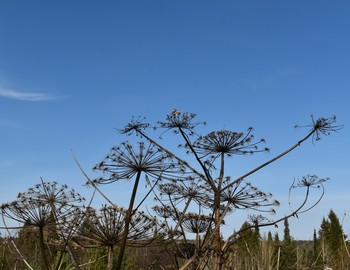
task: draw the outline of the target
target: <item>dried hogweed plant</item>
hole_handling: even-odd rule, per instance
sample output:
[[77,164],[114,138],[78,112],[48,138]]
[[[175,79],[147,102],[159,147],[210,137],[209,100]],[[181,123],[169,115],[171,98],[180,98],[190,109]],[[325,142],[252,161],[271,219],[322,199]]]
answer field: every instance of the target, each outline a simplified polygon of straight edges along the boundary
[[[152,143],[139,142],[137,147],[134,146],[124,141],[121,146],[113,147],[111,151],[103,161],[96,165],[94,169],[102,172],[102,177],[99,178],[92,181],[96,184],[107,184],[118,181],[129,181],[134,180],[134,185],[130,199],[129,205],[125,219],[125,223],[122,237],[120,243],[120,248],[117,261],[117,269],[121,269],[122,261],[124,256],[130,224],[135,211],[134,206],[136,196],[141,177],[146,177],[147,181],[159,181],[159,179],[168,179],[172,177],[172,175],[183,175],[183,169],[172,161],[172,157]],[[131,124],[135,128],[146,128],[148,125],[139,124],[141,125]],[[132,128],[128,127],[126,132],[133,132]]]
[[[195,121],[196,115],[192,113],[183,113],[175,109],[167,116],[165,121],[159,121],[154,127],[147,123],[144,118],[135,118],[119,132],[128,136],[136,135],[142,141],[136,149],[125,142],[121,147],[114,148],[104,161],[97,165],[96,169],[102,172],[102,177],[95,180],[97,184],[107,184],[121,180],[135,180],[134,188],[132,193],[126,220],[130,220],[133,212],[133,202],[135,198],[138,183],[142,174],[147,178],[153,179],[152,191],[157,205],[152,210],[165,220],[169,243],[164,246],[179,247],[179,239],[185,242],[189,234],[188,229],[197,227],[197,233],[202,235],[196,249],[183,261],[177,261],[175,266],[181,269],[194,269],[210,265],[211,269],[222,270],[226,264],[224,254],[233,243],[238,231],[223,240],[221,229],[228,215],[238,210],[251,210],[267,214],[274,214],[279,204],[270,193],[262,191],[250,183],[245,181],[248,177],[293,151],[310,138],[317,141],[323,136],[339,130],[343,126],[335,125],[335,117],[312,119],[311,125],[305,125],[310,128],[306,135],[284,151],[242,175],[235,177],[227,174],[233,166],[229,165],[232,156],[250,155],[270,151],[262,144],[266,143],[264,139],[255,140],[252,127],[245,132],[226,130],[213,131],[205,135],[199,135],[197,127],[206,123]],[[307,177],[290,188],[301,187],[306,188],[305,200],[289,214],[289,218],[312,209],[305,204],[309,199],[309,192],[315,187],[323,187],[322,183],[327,179],[320,180],[314,177]],[[180,150],[174,152],[162,144],[169,130],[178,137]],[[273,226],[287,218],[285,217],[272,220],[260,218],[255,219],[251,226]],[[123,256],[119,254],[119,264]],[[186,161],[186,155],[191,161]]]
[[[106,247],[108,256],[107,269],[111,270],[113,265],[113,253],[116,247],[120,247],[121,242],[126,228],[125,225],[127,210],[119,207],[111,206],[104,206],[98,210],[91,208],[89,208],[82,224],[79,229],[77,234],[74,238],[74,241],[84,248],[89,248]],[[145,245],[152,241],[157,223],[156,219],[153,218],[146,215],[142,212],[135,212],[132,216],[129,224],[128,235],[126,244],[131,246],[140,245]]]
[[[3,217],[13,220],[22,224],[27,228],[34,228],[38,230],[39,236],[39,243],[41,255],[42,269],[52,269],[51,264],[54,269],[58,269],[63,256],[63,252],[67,251],[71,257],[73,263],[77,266],[75,259],[70,250],[69,246],[70,240],[81,219],[84,198],[73,189],[69,189],[67,185],[60,186],[55,182],[44,182],[41,178],[41,183],[36,185],[25,192],[20,192],[17,197],[13,202],[7,203],[1,205],[1,213]],[[57,245],[61,248],[61,254],[55,263],[54,258],[50,257],[51,252],[46,249],[50,246],[46,244]],[[49,239],[45,236],[51,235],[46,233],[48,230],[55,233],[55,239]]]

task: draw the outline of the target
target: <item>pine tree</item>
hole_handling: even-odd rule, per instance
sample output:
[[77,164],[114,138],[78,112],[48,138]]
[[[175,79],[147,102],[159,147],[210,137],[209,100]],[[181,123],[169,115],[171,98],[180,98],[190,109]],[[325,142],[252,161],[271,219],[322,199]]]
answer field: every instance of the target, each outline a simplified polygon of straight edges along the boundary
[[290,233],[289,224],[288,219],[285,219],[284,222],[284,236],[283,240],[284,244],[289,244],[293,241],[292,240]]
[[281,247],[282,245],[277,232],[274,234],[273,243],[273,257],[275,258],[276,262],[276,269],[279,269],[280,265]]
[[328,216],[330,224],[330,228],[329,243],[330,249],[333,255],[340,255],[336,253],[338,253],[342,245],[343,239],[343,230],[338,218],[333,210],[330,210],[330,212]]
[[322,257],[323,265],[328,265],[330,262],[330,251],[328,243],[329,243],[330,235],[330,224],[328,220],[325,219],[327,218],[323,218],[320,226],[319,235],[319,239],[321,247]]
[[284,231],[283,244],[281,250],[281,260],[280,258],[281,265],[280,269],[283,270],[287,270],[296,269],[297,256],[296,251],[296,245],[290,234],[289,223],[287,217],[284,221]]
[[333,210],[330,210],[330,212],[328,216],[329,222],[329,233],[328,242],[327,244],[329,248],[330,254],[330,259],[332,262],[333,267],[336,269],[347,269],[345,266],[345,262],[344,257],[345,259],[343,239],[344,235],[342,227],[339,220],[337,216]]
[[273,240],[273,237],[271,231],[268,232],[267,240],[270,242],[274,241]]
[[317,269],[321,268],[323,264],[322,261],[322,255],[321,244],[321,240],[317,237],[317,233],[315,229],[313,235],[313,249],[312,253],[313,253],[311,265],[317,268]]
[[334,269],[349,269],[349,262],[346,252],[344,244],[344,238],[345,236],[343,232],[342,226],[337,216],[333,210],[330,210],[328,217],[328,219],[324,218],[322,220],[319,231],[319,243],[322,254],[323,264]]
[[[263,241],[265,242],[265,247],[266,251],[265,252],[265,256],[268,258],[265,258],[266,262],[265,263],[265,268],[263,269],[272,269],[276,268],[273,266],[276,264],[277,258],[276,254],[276,249],[274,244],[273,237],[271,231],[269,231],[267,236],[267,240]],[[262,249],[262,253],[264,253],[264,246]]]
[[257,269],[257,262],[260,256],[260,234],[257,228],[252,229],[251,226],[248,222],[244,222],[241,228],[241,232],[239,236],[238,245],[238,258],[241,269]]

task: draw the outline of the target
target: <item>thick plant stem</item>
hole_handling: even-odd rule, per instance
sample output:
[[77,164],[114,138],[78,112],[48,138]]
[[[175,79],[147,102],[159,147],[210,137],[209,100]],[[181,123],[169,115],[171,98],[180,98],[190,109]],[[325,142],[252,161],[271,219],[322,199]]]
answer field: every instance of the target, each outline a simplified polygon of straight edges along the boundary
[[311,132],[301,140],[285,151],[268,161],[257,167],[245,174],[241,176],[234,181],[229,184],[222,189],[222,192],[234,185],[240,182],[245,178],[248,176],[253,174],[263,168],[272,163],[291,152],[292,151],[299,146],[316,132],[316,131],[314,128]]
[[50,270],[50,269],[45,252],[44,235],[44,229],[43,227],[39,227],[39,238],[41,254],[42,260],[43,262],[43,266],[45,270]]
[[218,188],[218,190],[215,195],[215,217],[215,239],[216,245],[215,243],[216,261],[216,270],[221,270],[223,262],[222,263],[221,237],[221,232],[220,227],[221,221],[223,217],[221,217],[220,208],[220,200],[222,184],[224,177],[225,161],[225,157],[224,153],[221,153],[221,165],[219,178],[217,190]]
[[76,270],[80,270],[80,267],[70,248],[67,244],[67,246],[65,248],[67,252],[68,253],[71,260]]
[[[215,248],[216,266],[215,270],[221,270],[221,263],[222,265],[221,258],[221,243],[220,234],[221,236],[220,229],[220,223],[219,225],[220,217],[220,208],[216,206],[215,205],[216,210],[215,208]],[[219,196],[214,196],[217,197]],[[217,200],[216,198],[215,201]]]
[[120,270],[122,265],[122,263],[125,251],[126,245],[129,229],[129,227],[131,220],[133,212],[133,207],[136,195],[139,182],[141,175],[141,171],[138,171],[134,185],[131,197],[127,214],[125,218],[124,230],[121,241],[120,246],[120,250],[118,256],[116,267],[116,270]]
[[108,270],[112,270],[113,260],[113,246],[108,246],[108,259],[107,268]]

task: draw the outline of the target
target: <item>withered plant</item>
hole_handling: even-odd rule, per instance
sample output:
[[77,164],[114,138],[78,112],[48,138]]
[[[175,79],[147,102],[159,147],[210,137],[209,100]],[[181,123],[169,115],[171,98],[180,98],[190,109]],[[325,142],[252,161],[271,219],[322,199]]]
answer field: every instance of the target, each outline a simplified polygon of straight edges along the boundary
[[[23,228],[38,229],[39,242],[42,264],[42,269],[48,270],[51,269],[59,269],[63,256],[64,251],[68,252],[76,267],[78,267],[72,253],[70,252],[69,243],[72,236],[81,219],[83,197],[73,189],[68,189],[67,185],[60,186],[55,182],[44,182],[41,178],[41,183],[36,185],[24,192],[19,193],[16,200],[9,203],[2,204],[0,208],[2,216],[23,224]],[[61,251],[58,260],[53,259],[51,251],[48,249],[50,245],[57,245]],[[54,239],[48,238],[50,233],[55,235]],[[7,226],[7,229],[12,227]]]
[[[220,270],[225,266],[225,252],[236,242],[239,231],[223,239],[221,228],[227,216],[238,210],[258,211],[260,214],[251,219],[251,227],[247,226],[245,229],[263,226],[273,226],[291,216],[296,216],[309,210],[316,205],[323,196],[323,182],[328,179],[315,176],[307,176],[290,188],[290,192],[299,186],[305,188],[305,199],[291,211],[289,215],[272,220],[264,218],[263,213],[275,213],[279,202],[273,199],[271,194],[263,191],[246,181],[248,177],[293,151],[310,138],[314,141],[319,140],[323,136],[339,130],[341,126],[335,125],[336,117],[312,119],[312,123],[305,126],[310,128],[307,134],[293,145],[278,155],[238,177],[227,176],[229,165],[230,157],[238,155],[250,155],[270,151],[264,145],[265,139],[255,140],[252,127],[245,132],[239,132],[228,130],[213,131],[205,135],[198,134],[197,126],[205,123],[195,121],[196,115],[191,113],[182,113],[175,109],[165,119],[152,126],[140,118],[134,118],[120,133],[130,136],[135,134],[140,140],[139,146],[135,148],[128,143],[124,143],[119,147],[113,148],[110,154],[95,169],[102,171],[104,176],[95,180],[94,184],[108,184],[122,180],[134,180],[134,187],[125,221],[125,227],[117,268],[119,270],[123,256],[130,221],[134,211],[134,201],[142,173],[158,205],[152,209],[163,219],[166,225],[162,229],[168,232],[164,249],[180,247],[179,241],[186,241],[189,229],[197,234],[197,238],[195,251],[184,254],[185,261],[176,260],[176,267],[180,269],[201,269],[205,268]],[[165,135],[169,130],[179,137],[180,151],[171,151],[169,147],[163,144]],[[308,205],[310,193],[313,188],[321,189],[320,198]],[[183,154],[189,154],[191,162],[186,161]],[[157,139],[153,139],[152,133],[156,135]]]
[[[79,229],[74,241],[84,248],[91,248],[106,247],[108,260],[107,267],[108,270],[112,270],[113,260],[113,253],[116,247],[120,247],[123,236],[126,229],[126,222],[127,210],[113,206],[104,206],[98,210],[91,208],[88,209],[85,216],[84,221]],[[134,212],[129,223],[128,235],[126,245],[132,246],[145,245],[152,241],[156,226],[156,222],[155,218],[150,217],[141,212]]]
[[125,217],[123,234],[120,240],[120,247],[118,256],[116,269],[121,269],[122,261],[124,256],[126,244],[129,232],[130,222],[135,211],[134,204],[140,180],[142,175],[148,178],[156,179],[172,177],[173,174],[181,174],[182,169],[178,166],[175,165],[168,153],[151,143],[140,142],[136,148],[134,146],[124,141],[121,146],[113,147],[111,151],[103,161],[96,165],[94,169],[103,172],[103,176],[93,181],[93,184],[107,184],[118,181],[129,181],[134,180],[134,185],[130,199],[129,205]]

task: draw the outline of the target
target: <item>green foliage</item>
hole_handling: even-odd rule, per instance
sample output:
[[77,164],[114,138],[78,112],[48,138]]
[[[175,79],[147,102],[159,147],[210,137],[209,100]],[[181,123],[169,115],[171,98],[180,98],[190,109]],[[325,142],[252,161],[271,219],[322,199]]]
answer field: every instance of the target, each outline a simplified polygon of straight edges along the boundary
[[331,251],[335,254],[337,254],[340,250],[343,245],[342,246],[343,238],[343,230],[339,220],[337,216],[333,210],[330,210],[328,217],[330,224],[330,229],[329,227],[330,232],[328,242],[329,240],[329,244]]
[[284,234],[283,241],[285,245],[289,245],[292,241],[291,235],[290,234],[289,223],[287,217],[284,221]]
[[289,223],[287,217],[284,221],[284,234],[281,248],[280,257],[280,270],[286,270],[297,269],[297,247],[295,242],[291,236],[290,234]]
[[256,261],[260,256],[260,234],[258,228],[251,228],[251,224],[244,222],[240,230],[239,237],[237,244],[237,254],[239,265],[245,269],[254,269],[257,265]]
[[129,255],[127,251],[126,253],[122,264],[122,270],[132,270],[136,269],[137,261],[137,259]]
[[8,240],[10,239],[0,237],[0,269],[7,270],[13,269],[14,255],[11,251]]
[[346,237],[343,232],[343,229],[340,223],[339,219],[333,210],[329,210],[328,219],[323,218],[320,228],[319,233],[319,244],[321,251],[323,264],[334,269],[348,269],[350,263],[346,259],[347,254],[345,249],[344,240]]
[[321,244],[321,240],[317,237],[317,233],[315,229],[314,231],[313,238],[313,242],[312,259],[310,265],[315,266],[317,269],[322,267],[323,265],[322,253]]

